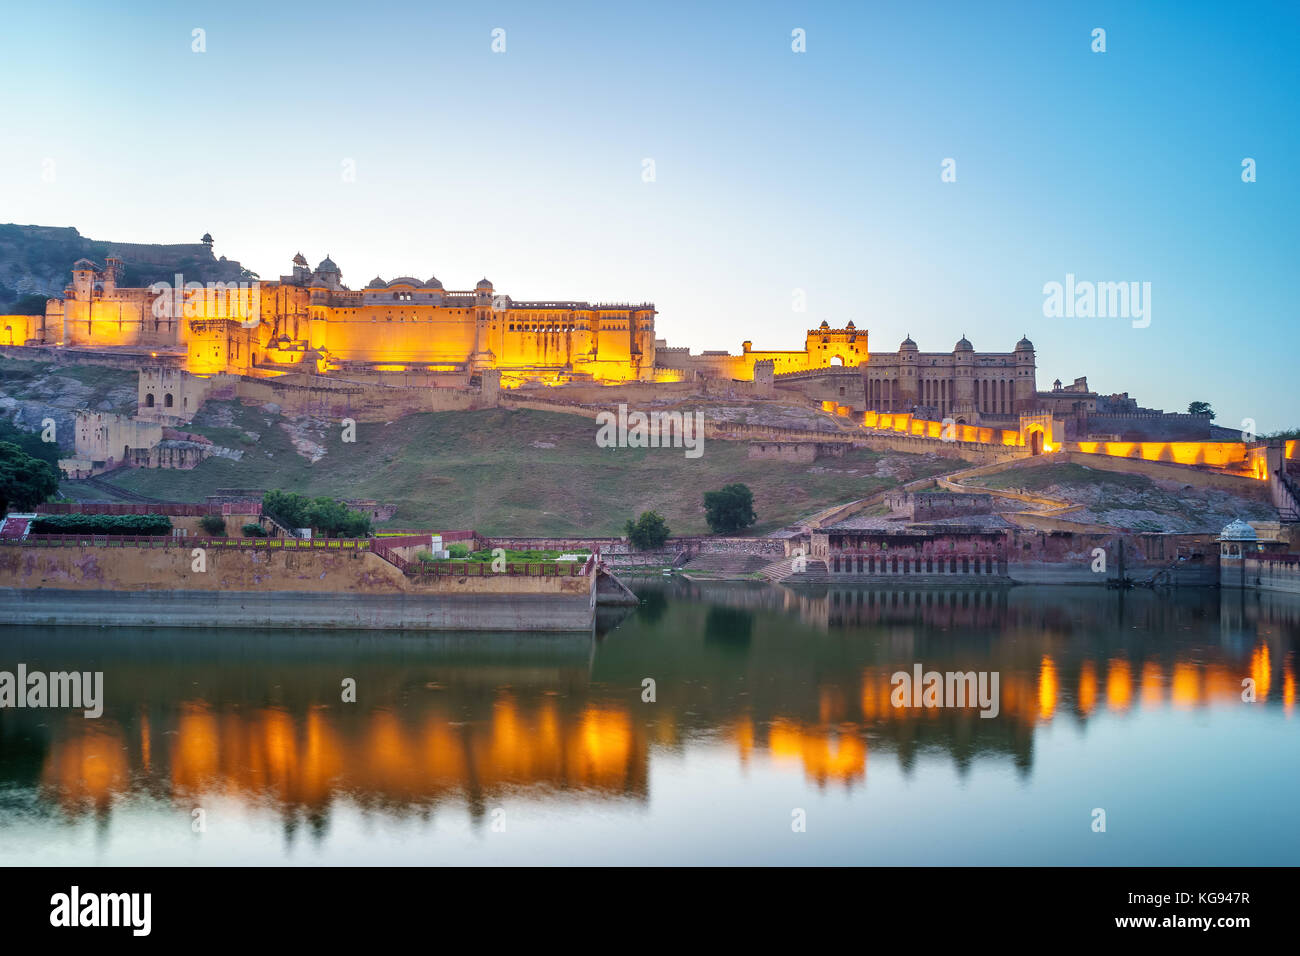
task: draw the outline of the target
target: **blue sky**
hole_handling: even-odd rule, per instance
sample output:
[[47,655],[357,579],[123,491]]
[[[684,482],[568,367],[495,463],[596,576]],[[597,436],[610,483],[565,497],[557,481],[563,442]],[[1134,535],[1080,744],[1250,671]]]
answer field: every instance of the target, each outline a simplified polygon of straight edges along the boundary
[[[1300,5],[1293,3],[749,3],[743,4],[325,3],[79,5],[11,8],[0,43],[0,221],[76,226],[87,237],[125,241],[187,242],[210,230],[222,253],[271,278],[301,249],[314,263],[329,252],[355,289],[375,275],[436,275],[450,288],[467,288],[485,274],[513,297],[656,302],[660,337],[693,348],[793,348],[822,320],[868,328],[873,351],[892,351],[909,331],[924,350],[948,350],[964,332],[980,350],[1009,350],[1024,332],[1036,343],[1040,388],[1084,374],[1099,392],[1127,391],[1143,404],[1182,411],[1190,400],[1209,400],[1230,428],[1249,416],[1265,431],[1300,424],[1295,256],[1300,220],[1296,166]],[[1151,322],[1043,317],[1044,283],[1079,280],[1151,282]],[[1241,161],[1256,160],[1257,182],[1242,183]],[[191,52],[193,28],[206,30],[206,53]],[[955,159],[957,182],[940,181],[943,159]],[[806,30],[807,52],[791,51],[793,29]],[[1106,53],[1091,52],[1096,27],[1106,29]],[[505,53],[491,51],[493,29],[505,29]],[[643,160],[654,160],[655,182],[643,182]]]

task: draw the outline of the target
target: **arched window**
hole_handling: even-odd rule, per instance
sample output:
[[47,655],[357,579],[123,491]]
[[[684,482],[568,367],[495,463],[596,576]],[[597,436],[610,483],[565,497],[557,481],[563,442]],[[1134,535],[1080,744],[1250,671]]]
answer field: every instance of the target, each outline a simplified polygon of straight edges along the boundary
[[146,407],[151,408],[155,406],[155,396],[150,392],[146,397],[146,401],[145,403]]
[[166,393],[164,400],[165,407],[169,408],[173,407],[174,402],[172,393]]

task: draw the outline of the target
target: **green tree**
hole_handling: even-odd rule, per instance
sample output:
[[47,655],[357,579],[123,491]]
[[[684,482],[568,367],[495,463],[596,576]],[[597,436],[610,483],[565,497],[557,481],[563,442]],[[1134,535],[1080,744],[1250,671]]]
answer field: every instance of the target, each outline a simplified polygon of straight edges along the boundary
[[326,537],[367,537],[371,532],[371,519],[367,514],[349,509],[344,503],[327,496],[308,498],[297,493],[276,490],[265,493],[263,501],[263,511],[285,527],[291,529],[309,527]]
[[47,462],[29,455],[17,445],[10,442],[0,442],[0,515],[6,514],[11,507],[20,510],[28,510],[43,502],[58,489],[59,474],[56,468]]
[[753,495],[751,489],[743,483],[733,483],[719,490],[706,492],[703,499],[707,522],[711,530],[716,534],[733,534],[755,523],[757,518],[753,506]]
[[58,460],[60,456],[58,443],[43,441],[38,433],[25,431],[7,422],[0,421],[0,442],[8,442],[17,446],[30,456],[47,462],[57,470]]
[[1192,401],[1188,407],[1188,413],[1193,414],[1200,414],[1209,413],[1211,420],[1215,417],[1213,410],[1210,403],[1202,401]]
[[226,533],[226,524],[225,520],[222,516],[213,514],[203,515],[200,519],[200,525],[207,534],[213,536],[224,536]]
[[662,515],[654,511],[648,511],[642,513],[635,522],[628,520],[625,527],[625,532],[631,546],[638,550],[655,550],[661,548],[670,535],[670,531]]

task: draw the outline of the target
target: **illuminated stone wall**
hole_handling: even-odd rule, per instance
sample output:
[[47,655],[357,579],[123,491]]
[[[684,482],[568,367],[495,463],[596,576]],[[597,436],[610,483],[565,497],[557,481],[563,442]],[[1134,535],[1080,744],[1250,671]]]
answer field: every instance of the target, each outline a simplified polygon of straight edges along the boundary
[[6,314],[0,316],[0,345],[13,346],[24,346],[29,340],[37,343],[44,343],[45,316],[39,316]]

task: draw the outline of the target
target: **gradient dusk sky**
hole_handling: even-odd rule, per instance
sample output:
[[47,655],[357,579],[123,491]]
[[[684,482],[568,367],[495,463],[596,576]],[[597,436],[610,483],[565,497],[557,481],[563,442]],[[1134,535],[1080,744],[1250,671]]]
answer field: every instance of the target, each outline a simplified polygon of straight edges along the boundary
[[[924,351],[948,351],[964,332],[979,350],[1007,351],[1026,333],[1037,347],[1039,388],[1084,375],[1097,392],[1127,391],[1143,405],[1183,411],[1190,400],[1210,400],[1228,428],[1252,417],[1262,432],[1300,425],[1297,294],[1300,3],[1073,3],[337,3],[322,3],[27,4],[6,9],[0,89],[0,221],[77,227],[86,237],[138,242],[191,242],[210,230],[218,251],[271,278],[289,270],[292,255],[336,259],[350,287],[408,274],[467,289],[485,275],[512,297],[656,302],[658,336],[690,349],[801,348],[806,328],[856,322],[875,351],[894,351],[909,332]],[[1043,285],[1078,280],[1151,283],[1151,321],[1043,317]],[[1256,160],[1257,182],[1242,182],[1242,159]],[[206,53],[191,52],[193,29],[206,30]],[[1106,30],[1106,53],[1092,52],[1094,27]],[[955,159],[956,183],[940,181],[944,159]],[[794,29],[806,30],[806,53],[791,51]],[[506,52],[492,52],[493,29],[505,29]],[[654,160],[654,182],[643,181],[644,160]]]

